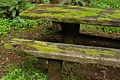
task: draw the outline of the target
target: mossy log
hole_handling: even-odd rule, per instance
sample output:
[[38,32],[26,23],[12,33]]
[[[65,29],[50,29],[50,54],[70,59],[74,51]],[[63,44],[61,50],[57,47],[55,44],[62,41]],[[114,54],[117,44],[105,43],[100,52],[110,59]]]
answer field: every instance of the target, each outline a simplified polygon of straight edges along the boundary
[[101,47],[84,46],[80,45],[66,44],[59,43],[55,43],[47,42],[37,41],[22,39],[12,39],[10,42],[4,45],[5,48],[15,50],[20,50],[26,52],[27,54],[34,55],[34,56],[43,58],[59,60],[68,61],[84,63],[92,63],[105,65],[117,67],[120,67],[120,49],[107,48]]
[[54,4],[40,4],[34,7],[24,11],[21,14],[20,12],[20,17],[23,18],[28,19],[43,20],[47,20],[55,22],[71,23],[79,24],[81,23],[88,24],[101,25],[114,26],[120,26],[120,9],[108,9],[92,8],[85,7],[75,6],[62,5]]

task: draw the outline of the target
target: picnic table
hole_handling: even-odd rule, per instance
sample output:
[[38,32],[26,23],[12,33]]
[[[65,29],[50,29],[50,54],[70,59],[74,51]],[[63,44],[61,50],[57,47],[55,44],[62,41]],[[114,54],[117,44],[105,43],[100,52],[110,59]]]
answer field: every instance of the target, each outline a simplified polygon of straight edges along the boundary
[[[87,46],[68,44],[56,43],[46,42],[36,41],[20,39],[13,39],[8,45],[12,46],[15,50],[19,50],[23,51],[28,54],[33,55],[37,57],[45,58],[48,59],[48,80],[61,80],[62,66],[62,62],[64,61],[68,61],[86,63],[93,63],[105,65],[114,66],[120,67],[120,49],[107,48],[99,47]],[[94,25],[111,26],[120,27],[120,9],[107,9],[93,8],[73,6],[53,4],[39,4],[39,5],[24,11],[21,14],[20,12],[20,17],[26,19],[41,20],[45,20],[52,21],[53,24],[57,24],[56,25],[57,28],[59,24],[60,25],[62,29],[62,38],[63,42],[68,43],[74,43],[75,36],[76,37],[77,37],[79,33],[80,24],[90,24]]]
[[97,25],[110,26],[114,26],[119,27],[120,25],[120,9],[106,9],[92,8],[76,6],[61,5],[55,4],[40,4],[36,6],[27,10],[22,12],[20,15],[21,18],[28,19],[41,20],[45,20],[52,21],[53,25],[54,23],[60,25],[61,25],[62,30],[63,42],[68,43],[74,43],[74,39],[79,33],[80,24],[88,24]]

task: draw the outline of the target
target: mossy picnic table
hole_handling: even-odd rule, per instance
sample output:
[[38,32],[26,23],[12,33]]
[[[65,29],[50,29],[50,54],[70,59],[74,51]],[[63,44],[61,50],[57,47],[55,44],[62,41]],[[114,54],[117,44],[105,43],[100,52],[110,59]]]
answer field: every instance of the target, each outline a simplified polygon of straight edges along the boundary
[[[73,6],[53,4],[39,4],[39,5],[24,11],[21,14],[20,12],[20,17],[26,19],[41,20],[45,20],[52,21],[53,24],[56,24],[56,28],[59,24],[61,26],[62,30],[62,36],[63,42],[68,43],[74,43],[74,40],[77,35],[78,37],[80,24],[91,24],[96,25],[111,26],[120,27],[120,9],[107,9],[93,8]],[[28,43],[26,44],[28,45],[21,45],[27,43],[24,41],[24,39],[22,44],[21,42],[22,41],[18,39],[13,41],[12,41],[16,48],[16,49],[20,50],[19,49],[22,50],[31,55],[37,56],[38,57],[47,58],[49,63],[48,64],[49,68],[48,69],[48,80],[61,80],[62,65],[62,61],[64,60],[68,61],[88,63],[95,63],[108,65],[113,66],[120,66],[120,57],[118,56],[120,53],[120,49],[115,49],[115,50],[111,48],[110,49],[102,48],[95,48],[91,46],[89,48],[88,46],[82,47],[81,45],[73,46],[73,44],[60,44],[59,42],[59,46],[57,43],[52,43],[52,46],[54,45],[57,45],[57,47],[56,46],[54,46],[54,48],[47,49],[49,45],[51,47],[48,43],[43,46],[45,51],[50,50],[49,52],[43,52],[42,51],[42,46],[38,45],[37,46],[33,46],[37,49],[33,50],[31,46],[27,46],[32,43]],[[60,50],[58,47],[61,47],[61,46],[71,50],[71,51],[64,51],[66,50],[59,51]],[[95,55],[101,55],[101,57],[92,56],[85,53],[91,53]],[[57,51],[59,52],[50,52],[52,49],[59,50]],[[34,45],[36,45],[36,42],[32,41],[29,41],[33,43],[31,44]],[[107,55],[105,54],[111,54],[106,57],[102,56],[105,55]],[[72,51],[74,49],[79,52],[76,52]],[[15,44],[16,42],[20,42],[20,43],[19,44]],[[113,57],[114,55],[116,56],[114,57]],[[45,54],[48,53],[50,54]],[[111,51],[112,49],[112,53]],[[18,45],[18,48],[17,47]],[[78,49],[79,48],[81,49]],[[27,50],[28,49],[30,50]],[[106,51],[107,50],[109,51]],[[117,57],[116,55],[117,54]]]
[[62,28],[63,38],[63,42],[68,43],[74,43],[74,37],[76,37],[79,33],[80,22],[81,23],[86,24],[101,25],[106,26],[104,25],[111,26],[118,26],[116,27],[120,26],[120,9],[108,9],[92,8],[76,6],[72,6],[53,4],[40,4],[36,6],[25,11],[24,11],[20,14],[21,18],[30,19],[41,20],[45,20],[52,21],[54,23],[60,24]]

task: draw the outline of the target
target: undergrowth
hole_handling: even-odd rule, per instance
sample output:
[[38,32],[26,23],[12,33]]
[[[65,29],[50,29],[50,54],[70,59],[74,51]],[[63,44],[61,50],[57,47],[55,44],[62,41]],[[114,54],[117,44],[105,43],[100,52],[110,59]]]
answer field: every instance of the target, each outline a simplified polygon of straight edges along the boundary
[[33,69],[27,70],[27,71],[21,68],[16,68],[11,71],[9,71],[7,75],[0,80],[47,80],[47,78],[45,74],[37,70]]
[[101,33],[108,33],[109,34],[116,33],[120,34],[120,28],[119,27],[107,26],[103,26],[93,25],[81,24],[80,27],[81,25],[80,30],[82,30],[86,31],[84,30],[89,31],[87,30],[93,31],[97,31]]
[[[25,53],[20,52],[20,53],[18,51],[16,55],[20,54],[19,55],[24,55],[24,60],[20,63],[16,65],[17,64],[10,64],[9,67],[6,68],[7,74],[0,79],[1,80],[48,80],[48,78],[45,71],[41,70],[36,68],[38,64],[37,63],[39,59],[36,57],[28,55],[23,54]],[[75,79],[70,77],[66,78],[68,77],[63,77],[63,80],[77,80]]]
[[0,80],[47,80],[47,77],[44,72],[37,69],[35,67],[34,63],[36,63],[37,59],[37,58],[33,56],[25,55],[24,53],[20,52],[16,52],[16,55],[18,55],[18,54],[22,56],[23,54],[24,56],[24,60],[18,64],[10,64],[9,67],[6,68],[6,71],[8,72],[5,77],[4,75]]
[[90,0],[90,6],[94,7],[105,8],[120,8],[120,1],[118,0]]
[[18,20],[16,20],[4,19],[0,18],[0,35],[7,35],[7,31],[11,29],[15,29],[13,30],[18,29],[22,29],[20,30],[25,29],[41,26],[44,26],[51,25],[51,22],[47,21],[43,21],[33,20],[22,20],[22,18],[20,23]]

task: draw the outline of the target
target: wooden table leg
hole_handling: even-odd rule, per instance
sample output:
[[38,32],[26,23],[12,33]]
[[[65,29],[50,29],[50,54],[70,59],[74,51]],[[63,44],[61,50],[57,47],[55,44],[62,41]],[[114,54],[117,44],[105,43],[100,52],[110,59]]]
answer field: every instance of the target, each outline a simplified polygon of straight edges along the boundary
[[[59,27],[63,28],[62,29],[62,39],[64,43],[74,43],[75,36],[76,38],[79,34],[79,30],[80,24],[66,23],[61,23],[53,22],[54,31],[57,32],[55,31],[59,31]],[[48,60],[48,80],[61,80],[62,78],[62,61],[60,60],[50,60],[52,59]]]
[[64,43],[69,43],[73,44],[74,42],[75,36],[76,38],[79,34],[79,30],[80,24],[66,23],[61,23],[62,31],[62,38]]
[[62,80],[62,61],[60,60],[55,60],[49,59],[48,62],[48,80]]

